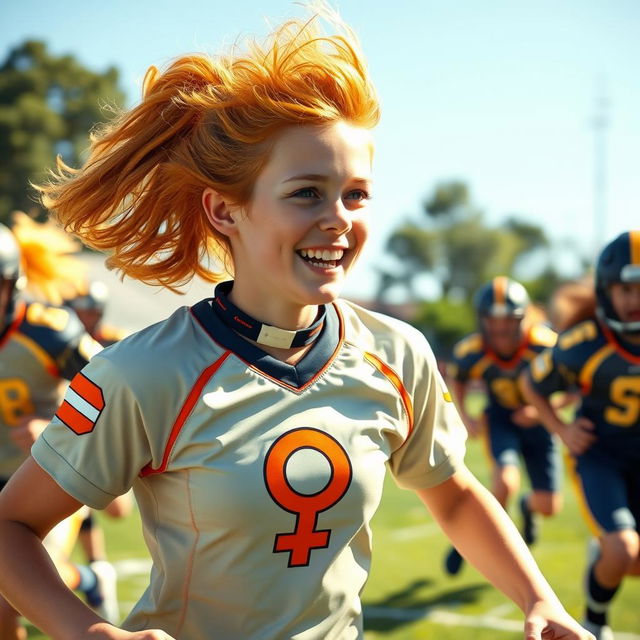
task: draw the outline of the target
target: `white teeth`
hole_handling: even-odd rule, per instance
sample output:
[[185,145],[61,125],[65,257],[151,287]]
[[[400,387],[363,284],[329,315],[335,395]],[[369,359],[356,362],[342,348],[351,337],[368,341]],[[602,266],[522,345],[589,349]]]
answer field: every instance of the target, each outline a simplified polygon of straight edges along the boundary
[[300,255],[304,258],[320,260],[327,262],[328,261],[338,261],[344,256],[344,250],[312,249],[303,249],[299,251]]

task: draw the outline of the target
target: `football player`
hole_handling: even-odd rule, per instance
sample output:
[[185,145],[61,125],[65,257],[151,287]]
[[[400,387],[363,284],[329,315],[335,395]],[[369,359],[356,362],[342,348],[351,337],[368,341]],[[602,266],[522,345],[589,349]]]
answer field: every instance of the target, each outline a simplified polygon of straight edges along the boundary
[[[487,438],[493,467],[491,490],[506,511],[520,487],[519,464],[523,461],[533,491],[520,497],[519,506],[522,517],[522,534],[526,544],[533,545],[537,536],[536,514],[552,516],[561,508],[562,498],[559,488],[561,465],[556,439],[542,426],[536,409],[523,399],[517,378],[531,360],[544,349],[555,344],[556,334],[544,324],[530,321],[530,306],[528,294],[522,284],[501,275],[483,286],[477,293],[474,301],[479,331],[461,340],[454,348],[454,359],[449,368],[450,387],[471,438],[480,435]],[[465,398],[472,384],[480,380],[488,398],[484,414],[481,418],[470,416],[465,407]],[[458,574],[462,565],[462,556],[452,547],[445,558],[445,570],[452,575]]]
[[[640,519],[640,230],[624,232],[604,247],[598,259],[595,272],[595,304],[582,302],[585,308],[596,308],[593,315],[563,332],[554,348],[544,352],[534,360],[523,380],[528,399],[537,407],[550,432],[558,434],[574,458],[577,483],[587,522],[599,544],[590,546],[586,580],[586,602],[585,625],[601,640],[608,640],[613,637],[608,621],[609,606],[625,575],[640,575],[639,535]],[[557,389],[579,388],[582,400],[579,412],[571,423],[565,423],[547,399]],[[579,318],[582,314],[578,308],[573,315]]]
[[[109,264],[142,281],[174,287],[198,274],[220,283],[210,297],[102,351],[73,381],[63,404],[0,500],[0,588],[53,638],[224,640],[341,640],[363,638],[361,596],[370,565],[370,520],[380,501],[386,466],[401,485],[417,492],[450,537],[487,576],[523,607],[528,640],[550,637],[580,640],[593,638],[566,614],[504,511],[463,465],[465,432],[424,337],[412,327],[338,299],[344,280],[366,244],[372,183],[372,129],[379,118],[379,106],[355,34],[335,16],[331,21],[338,34],[324,35],[316,17],[282,24],[267,42],[221,56],[189,55],[175,60],[163,74],[153,70],[145,77],[143,101],[95,137],[87,164],[77,172],[65,170],[41,192],[58,219],[92,246],[110,252]],[[150,585],[120,629],[106,623],[69,592],[44,562],[39,540],[49,525],[84,503],[98,508],[133,485],[153,563]],[[14,552],[4,551],[6,543],[39,574],[38,587],[26,586]],[[218,272],[205,257],[219,257]]]
[[[18,234],[28,228],[27,251],[23,252],[14,234],[5,225],[0,225],[0,488],[4,487],[28,454],[33,443],[54,413],[60,401],[61,382],[72,378],[100,348],[84,330],[81,324],[72,312],[41,302],[27,302],[19,290],[33,272],[47,272],[46,264],[49,259],[53,262],[54,248],[39,244],[40,251],[33,249],[38,231],[31,221],[18,217]],[[83,592],[89,603],[110,619],[117,620],[114,569],[108,563],[98,562],[85,566],[69,562],[69,552],[76,537],[81,518],[75,515],[62,522],[50,532],[45,541],[47,549],[68,586]],[[26,637],[16,611],[0,597],[0,639],[7,640]],[[52,291],[54,274],[50,270],[48,288]]]

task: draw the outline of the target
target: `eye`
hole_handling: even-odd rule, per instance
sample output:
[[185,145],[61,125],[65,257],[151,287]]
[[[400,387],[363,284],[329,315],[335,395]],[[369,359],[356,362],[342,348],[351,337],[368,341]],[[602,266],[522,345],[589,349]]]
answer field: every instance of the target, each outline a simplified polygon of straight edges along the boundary
[[297,190],[290,195],[290,197],[307,199],[314,198],[318,198],[319,194],[316,188],[312,187],[306,187]]
[[348,192],[345,196],[345,200],[349,200],[362,201],[371,199],[371,194],[363,189],[355,189]]

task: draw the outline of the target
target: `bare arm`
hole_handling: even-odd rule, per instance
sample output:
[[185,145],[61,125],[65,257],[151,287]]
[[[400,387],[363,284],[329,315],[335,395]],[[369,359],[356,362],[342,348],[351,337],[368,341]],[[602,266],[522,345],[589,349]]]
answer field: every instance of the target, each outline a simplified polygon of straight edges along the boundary
[[[570,423],[563,422],[558,413],[558,409],[562,405],[556,405],[548,398],[538,393],[533,387],[527,374],[523,372],[519,381],[523,394],[529,403],[537,409],[541,421],[550,432],[558,435],[573,455],[579,455],[583,453],[595,442],[594,427],[593,423],[586,418],[580,417]],[[575,399],[575,395],[568,397]]]
[[480,420],[469,415],[467,411],[465,402],[467,393],[467,383],[456,380],[452,378],[447,378],[447,385],[451,393],[457,408],[470,437],[476,437],[480,434],[481,425]]
[[[0,590],[13,606],[54,640],[171,640],[170,636],[158,630],[131,633],[123,631],[105,622],[70,591],[62,581],[52,561],[40,542],[54,525],[77,510],[82,505],[59,487],[51,477],[39,467],[32,458],[28,458],[0,494],[0,565],[4,568],[0,574]],[[31,574],[37,576],[37,580],[29,581],[24,580],[24,568],[29,566]]]
[[456,547],[489,581],[517,604],[525,614],[525,639],[530,640],[540,640],[546,638],[573,640],[593,640],[593,636],[584,630],[567,614],[551,588],[541,573],[514,525],[497,501],[475,478],[468,470],[464,469],[457,472],[447,481],[433,488],[417,491],[420,497],[445,533]]

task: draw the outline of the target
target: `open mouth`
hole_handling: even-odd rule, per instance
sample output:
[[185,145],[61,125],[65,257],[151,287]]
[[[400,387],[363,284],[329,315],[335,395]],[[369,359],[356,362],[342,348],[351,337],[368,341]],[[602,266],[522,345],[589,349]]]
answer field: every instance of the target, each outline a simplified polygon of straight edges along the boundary
[[304,261],[317,268],[324,269],[333,269],[340,265],[345,252],[342,250],[314,249],[303,249],[296,252]]

